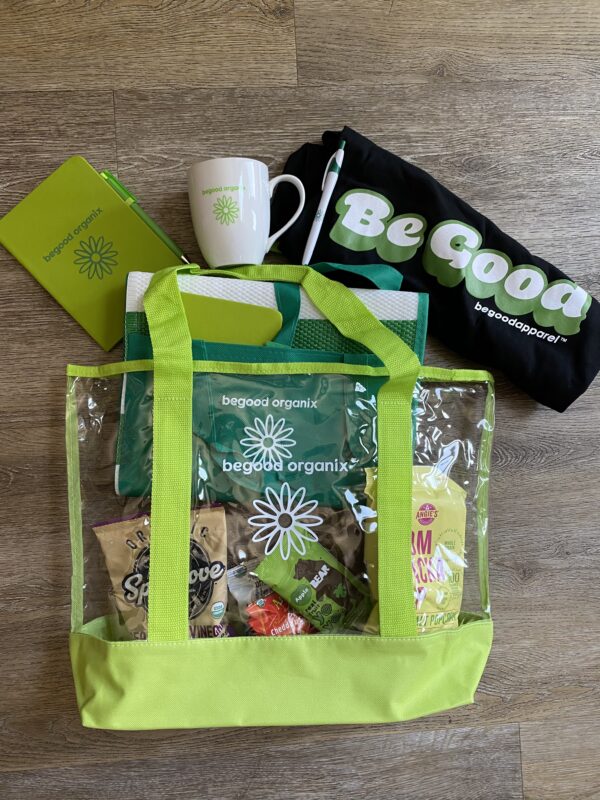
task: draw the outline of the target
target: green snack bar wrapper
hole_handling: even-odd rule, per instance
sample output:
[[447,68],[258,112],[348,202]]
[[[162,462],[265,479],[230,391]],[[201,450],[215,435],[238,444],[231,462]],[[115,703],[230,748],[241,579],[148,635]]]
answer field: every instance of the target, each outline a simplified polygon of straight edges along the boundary
[[265,557],[255,570],[257,576],[286,600],[300,614],[321,631],[331,631],[360,626],[369,615],[372,605],[368,589],[323,547],[317,542],[306,542],[304,555],[293,549],[288,558],[284,559],[278,548]]

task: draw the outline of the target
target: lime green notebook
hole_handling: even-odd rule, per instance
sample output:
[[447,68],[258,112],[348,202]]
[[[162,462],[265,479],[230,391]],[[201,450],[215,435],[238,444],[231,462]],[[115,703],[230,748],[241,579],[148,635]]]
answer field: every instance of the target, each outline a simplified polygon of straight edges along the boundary
[[139,207],[135,199],[108,173],[99,173],[82,157],[74,156],[64,163],[0,220],[0,241],[38,281],[105,350],[110,350],[123,336],[126,276],[129,271],[141,269],[152,272],[185,260],[180,250]]
[[277,309],[218,298],[191,294],[181,292],[181,296],[192,339],[200,339],[205,341],[236,344],[245,344],[261,346],[275,338],[282,328],[282,315]]

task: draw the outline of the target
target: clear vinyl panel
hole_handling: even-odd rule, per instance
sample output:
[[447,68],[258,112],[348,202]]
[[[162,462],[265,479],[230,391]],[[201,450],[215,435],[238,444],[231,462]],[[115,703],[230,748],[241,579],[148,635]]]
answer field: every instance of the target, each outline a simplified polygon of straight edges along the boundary
[[[492,386],[488,383],[419,381],[415,388],[413,403],[413,466],[411,524],[411,559],[418,632],[425,633],[445,628],[453,628],[469,620],[490,616],[487,555],[489,463],[494,420],[494,399]],[[377,599],[377,517],[365,527],[365,564],[373,598]],[[365,490],[370,508],[377,508],[377,469],[367,469],[368,480]],[[376,604],[366,626],[367,632],[378,633],[378,615]]]
[[[331,374],[262,375],[194,373],[189,602],[191,638],[250,635],[268,636],[330,633],[377,634],[377,393],[385,378]],[[69,450],[71,519],[83,529],[83,622],[106,616],[113,637],[138,640],[146,638],[151,534],[152,412],[152,373],[133,372],[121,377],[69,379],[67,420],[73,442]],[[494,403],[488,383],[421,383],[416,386],[413,407],[414,458],[411,545],[418,628],[423,634],[489,614],[486,559],[488,458]]]

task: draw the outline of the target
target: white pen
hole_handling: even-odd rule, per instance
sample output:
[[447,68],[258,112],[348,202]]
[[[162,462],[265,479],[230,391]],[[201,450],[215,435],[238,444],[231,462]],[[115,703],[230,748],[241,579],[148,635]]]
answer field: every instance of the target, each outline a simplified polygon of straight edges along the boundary
[[311,260],[324,219],[325,214],[335,187],[342,164],[344,156],[344,150],[346,142],[342,139],[339,143],[338,149],[331,157],[328,163],[325,173],[322,188],[322,194],[307,240],[301,263],[306,266]]

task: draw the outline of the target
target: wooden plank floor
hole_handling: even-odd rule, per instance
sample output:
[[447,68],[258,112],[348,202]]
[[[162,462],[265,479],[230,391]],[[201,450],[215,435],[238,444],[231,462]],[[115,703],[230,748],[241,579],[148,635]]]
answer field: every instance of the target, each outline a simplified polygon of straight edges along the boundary
[[[0,215],[68,156],[80,152],[97,167],[115,171],[191,256],[197,256],[187,205],[184,173],[193,159],[240,154],[261,158],[276,172],[292,149],[346,123],[428,170],[537,253],[556,263],[598,297],[600,290],[597,236],[600,222],[600,12],[597,0],[474,2],[375,0],[127,0],[123,2],[0,2]],[[600,797],[600,513],[600,395],[598,382],[563,416],[534,404],[498,375],[498,408],[493,470],[490,570],[497,639],[475,705],[404,725],[229,731],[119,733],[85,730],[78,723],[67,654],[69,557],[63,436],[64,364],[70,360],[86,363],[110,360],[5,251],[0,250],[0,643],[0,798],[50,799],[261,798],[463,798],[550,800]],[[432,341],[428,356],[434,363],[462,365],[459,359]]]

